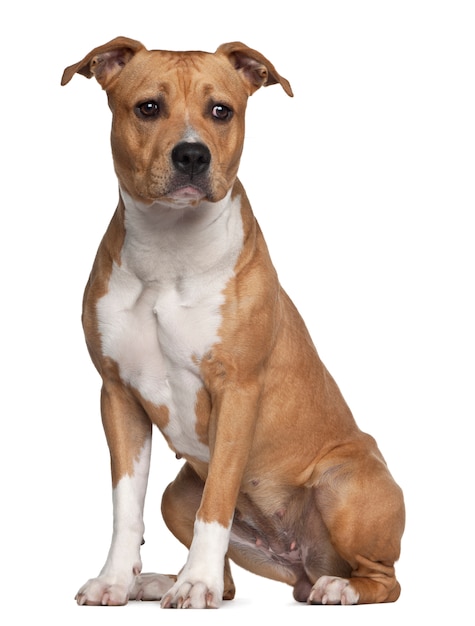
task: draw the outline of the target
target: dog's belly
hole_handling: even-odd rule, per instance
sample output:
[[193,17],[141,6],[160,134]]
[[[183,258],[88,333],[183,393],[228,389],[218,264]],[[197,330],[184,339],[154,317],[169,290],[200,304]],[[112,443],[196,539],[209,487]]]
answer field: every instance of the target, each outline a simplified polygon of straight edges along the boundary
[[[146,285],[123,266],[114,265],[107,294],[97,302],[98,323],[101,336],[103,354],[117,362],[121,379],[139,393],[141,398],[158,409],[165,407],[167,419],[158,424],[174,450],[182,455],[192,457],[205,462],[209,462],[209,448],[197,433],[197,417],[196,413],[197,397],[203,386],[198,364],[202,356],[218,340],[218,331],[221,321],[220,308],[224,299],[222,292],[227,280],[223,275],[210,284],[209,277],[201,279],[195,277],[188,286],[185,281]],[[200,280],[206,281],[206,289],[201,289]]]

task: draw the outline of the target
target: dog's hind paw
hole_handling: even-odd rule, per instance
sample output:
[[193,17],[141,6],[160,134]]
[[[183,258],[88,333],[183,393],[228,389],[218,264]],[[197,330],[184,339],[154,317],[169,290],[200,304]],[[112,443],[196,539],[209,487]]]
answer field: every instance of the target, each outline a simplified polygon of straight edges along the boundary
[[317,581],[313,587],[307,601],[310,604],[335,604],[348,605],[357,604],[360,595],[351,587],[350,580],[337,577],[327,576],[322,576]]
[[137,576],[132,590],[130,594],[130,600],[147,601],[161,600],[166,593],[173,585],[176,580],[176,576],[151,573],[145,573]]

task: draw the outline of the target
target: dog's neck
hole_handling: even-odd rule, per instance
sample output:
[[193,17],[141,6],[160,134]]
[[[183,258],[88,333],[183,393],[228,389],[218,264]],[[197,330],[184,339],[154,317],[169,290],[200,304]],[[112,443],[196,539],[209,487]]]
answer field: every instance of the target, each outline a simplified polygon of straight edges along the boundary
[[166,281],[175,282],[188,276],[224,270],[229,271],[235,264],[243,243],[243,231],[240,210],[240,196],[231,197],[231,189],[221,201],[214,203],[203,201],[195,206],[184,206],[157,201],[148,205],[134,199],[121,188],[120,192],[124,208],[125,238],[121,253],[122,261],[130,271],[145,282]]

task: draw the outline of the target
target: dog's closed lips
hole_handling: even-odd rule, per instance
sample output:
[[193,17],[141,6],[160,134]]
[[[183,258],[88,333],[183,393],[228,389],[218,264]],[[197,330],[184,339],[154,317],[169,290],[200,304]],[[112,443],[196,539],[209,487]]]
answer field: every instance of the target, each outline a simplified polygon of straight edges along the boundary
[[189,185],[186,186],[177,188],[177,189],[169,193],[168,198],[173,201],[174,200],[181,204],[185,204],[190,203],[190,204],[197,203],[204,199],[206,195],[204,191],[196,187]]

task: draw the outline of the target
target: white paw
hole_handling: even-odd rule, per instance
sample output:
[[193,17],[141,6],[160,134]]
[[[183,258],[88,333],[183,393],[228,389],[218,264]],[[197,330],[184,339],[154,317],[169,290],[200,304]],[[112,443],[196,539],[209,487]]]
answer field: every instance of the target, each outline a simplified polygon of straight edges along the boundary
[[357,604],[360,595],[351,587],[350,580],[337,577],[325,576],[321,576],[317,581],[313,587],[308,599],[308,603],[313,604],[337,604],[346,605]]
[[163,598],[161,604],[162,608],[194,608],[198,609],[205,608],[218,608],[220,604],[223,592],[223,583],[221,582],[214,585],[198,581],[190,582],[184,577],[180,576],[176,583],[166,594]]
[[161,606],[165,608],[218,608],[223,597],[224,583],[224,558],[229,542],[230,525],[226,528],[216,522],[204,522],[197,519],[194,526],[194,534],[187,561],[179,575],[177,581],[162,599]]
[[128,601],[133,579],[128,584],[106,576],[100,576],[86,582],[77,593],[76,600],[79,605],[93,605],[112,606],[125,605]]
[[152,573],[145,573],[137,576],[132,590],[130,594],[130,600],[145,601],[161,600],[167,591],[169,591],[176,579],[176,577]]

